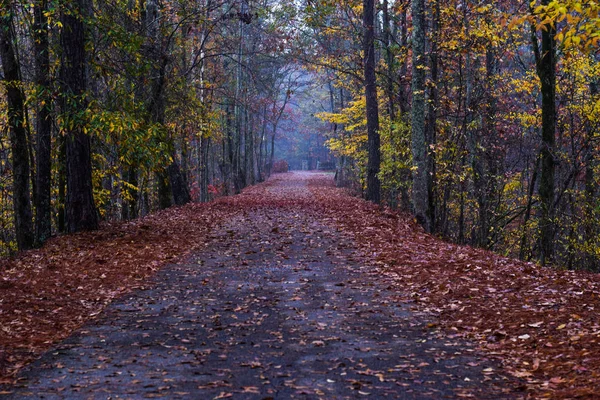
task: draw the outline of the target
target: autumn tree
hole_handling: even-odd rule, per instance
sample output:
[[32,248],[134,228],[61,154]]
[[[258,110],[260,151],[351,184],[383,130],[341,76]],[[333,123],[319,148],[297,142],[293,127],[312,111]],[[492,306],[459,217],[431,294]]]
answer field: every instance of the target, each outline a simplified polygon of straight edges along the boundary
[[[541,33],[541,48],[538,41],[534,26],[532,29],[532,44],[535,57],[536,71],[540,81],[542,103],[541,107],[542,119],[541,135],[542,139],[541,156],[541,173],[539,189],[541,215],[540,216],[540,257],[542,264],[552,261],[553,253],[554,227],[555,167],[555,161],[554,157],[555,149],[556,107],[556,44],[555,40],[556,28],[551,24],[546,24]],[[549,4],[549,0],[541,0],[544,7]]]
[[62,127],[64,132],[66,144],[66,173],[67,179],[66,214],[66,226],[68,232],[98,229],[98,217],[93,195],[92,178],[91,148],[90,137],[86,131],[88,101],[87,97],[86,36],[86,20],[88,16],[89,4],[84,0],[75,0],[64,4],[60,17],[62,25],[61,38],[61,57],[60,76]]
[[50,73],[50,49],[48,28],[45,15],[48,11],[48,0],[37,0],[34,4],[34,19],[32,27],[32,34],[34,43],[35,59],[35,79],[38,102],[36,120],[37,141],[36,162],[35,228],[36,242],[40,245],[49,238],[52,232],[51,219],[51,186],[52,182],[51,177],[52,164],[51,155],[51,136],[53,120],[52,115],[52,107]]
[[380,151],[379,120],[375,66],[374,27],[374,14],[375,6],[373,0],[363,0],[363,7],[364,50],[364,73],[368,143],[367,185],[366,198],[376,203],[380,203],[380,196],[381,186],[378,175],[380,170]]
[[413,208],[417,221],[425,227],[430,233],[434,228],[434,217],[431,213],[432,194],[430,165],[428,152],[430,151],[428,144],[426,130],[426,84],[425,80],[427,66],[425,48],[426,44],[425,17],[425,0],[413,0],[412,5],[413,31],[412,36],[412,109],[411,113],[412,143],[412,154],[414,167],[413,176]]

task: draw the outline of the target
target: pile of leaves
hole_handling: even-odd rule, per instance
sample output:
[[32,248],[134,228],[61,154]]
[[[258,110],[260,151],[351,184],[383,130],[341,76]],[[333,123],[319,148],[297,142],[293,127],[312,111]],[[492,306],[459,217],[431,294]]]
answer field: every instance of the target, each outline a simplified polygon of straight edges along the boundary
[[[478,342],[483,351],[500,359],[506,370],[522,380],[533,397],[572,398],[594,398],[600,391],[600,323],[596,315],[600,309],[600,276],[587,273],[551,269],[502,257],[488,251],[450,244],[426,233],[411,218],[351,196],[344,190],[333,187],[332,174],[276,174],[269,182],[246,189],[241,195],[221,199],[208,205],[195,204],[168,210],[135,221],[105,226],[99,231],[54,238],[42,249],[27,252],[14,259],[0,262],[0,371],[4,382],[11,381],[21,367],[103,310],[108,303],[122,294],[147,284],[147,278],[164,265],[204,245],[218,224],[255,208],[268,207],[288,208],[317,215],[319,220],[337,228],[354,240],[374,274],[393,278],[397,301],[409,303],[414,309],[430,314],[432,322],[428,327],[446,336],[465,337]],[[304,190],[285,190],[286,196],[276,189],[282,185],[292,189],[298,185],[298,179],[308,182],[312,196]]]
[[431,329],[439,329],[442,334],[463,337],[478,341],[483,350],[499,359],[511,374],[523,380],[534,397],[570,398],[596,398],[600,390],[600,276],[589,273],[544,268],[537,265],[503,257],[488,251],[448,243],[426,233],[412,218],[349,196],[342,190],[334,187],[326,175],[312,181],[312,191],[328,221],[335,224],[352,237],[379,274],[394,277],[399,301],[410,302],[417,309],[428,312],[440,322],[429,325]]

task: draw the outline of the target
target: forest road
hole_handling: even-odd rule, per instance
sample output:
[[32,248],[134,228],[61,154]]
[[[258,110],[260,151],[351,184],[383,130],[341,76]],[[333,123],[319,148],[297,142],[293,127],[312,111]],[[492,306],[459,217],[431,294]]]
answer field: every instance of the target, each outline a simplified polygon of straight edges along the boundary
[[[86,399],[148,398],[321,399],[390,398],[394,399],[493,398],[518,398],[523,395],[510,390],[511,382],[494,373],[499,367],[483,356],[469,343],[437,335],[430,327],[435,323],[410,310],[406,303],[399,302],[384,277],[375,274],[347,236],[312,212],[266,201],[264,205],[251,208],[213,232],[204,249],[189,256],[179,263],[167,265],[142,289],[111,304],[100,317],[45,354],[22,373],[17,387],[3,398]],[[311,197],[305,174],[295,174],[270,186],[267,191],[278,198]]]

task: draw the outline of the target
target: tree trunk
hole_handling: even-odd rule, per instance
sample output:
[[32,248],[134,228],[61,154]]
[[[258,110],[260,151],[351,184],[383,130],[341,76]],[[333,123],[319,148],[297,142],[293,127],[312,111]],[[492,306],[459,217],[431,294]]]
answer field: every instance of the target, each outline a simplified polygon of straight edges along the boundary
[[[554,158],[555,146],[556,111],[555,97],[556,91],[556,43],[554,37],[557,30],[550,24],[546,24],[542,30],[541,37],[541,53],[538,48],[537,39],[534,33],[532,36],[536,61],[537,73],[541,83],[542,109],[542,136],[541,159],[541,172],[539,189],[540,203],[540,260],[542,264],[551,263],[553,259],[554,243],[554,220],[555,172],[555,162]],[[550,0],[542,0],[542,5],[548,5]]]
[[[395,94],[393,77],[395,72],[394,63],[394,55],[391,48],[392,40],[392,35],[390,27],[390,20],[388,0],[384,0],[383,5],[383,41],[385,46],[387,70],[386,89],[388,100],[388,113],[392,124],[395,120]],[[392,125],[390,124],[390,130]]]
[[59,152],[58,157],[58,199],[57,226],[58,232],[66,232],[66,214],[65,210],[66,202],[66,141],[64,136],[60,135],[58,139]]
[[192,200],[186,183],[184,177],[176,160],[173,156],[173,162],[169,165],[168,169],[168,173],[173,199],[175,204],[180,206],[188,203]]
[[433,233],[436,229],[436,208],[434,192],[434,185],[436,178],[436,159],[435,152],[429,150],[437,141],[437,111],[439,107],[438,84],[438,72],[439,68],[438,55],[438,44],[440,13],[440,6],[437,0],[433,6],[431,39],[430,63],[431,79],[429,85],[429,98],[427,104],[426,135],[427,185],[428,197],[427,210],[430,221],[429,231]]
[[91,154],[90,137],[83,131],[86,123],[82,116],[87,107],[86,94],[86,53],[85,49],[86,39],[84,19],[88,8],[84,0],[75,0],[69,3],[68,10],[63,11],[61,15],[61,21],[63,25],[61,36],[62,55],[60,73],[60,80],[62,96],[62,111],[65,116],[66,164],[67,193],[66,198],[66,231],[71,232],[76,232],[84,230],[93,230],[98,228],[98,217],[93,198]]
[[[533,196],[538,173],[539,166],[541,159],[541,153],[536,159],[529,186],[527,201],[525,212],[522,224],[522,232],[520,244],[519,259],[521,260],[525,260],[525,254],[528,244],[528,236],[527,225],[529,221],[531,213],[531,209],[533,204]],[[530,259],[528,257],[527,261]]]
[[[407,7],[402,7],[400,18],[400,47],[403,52],[407,51],[408,37]],[[403,114],[408,112],[408,97],[406,93],[405,86],[404,84],[400,84],[398,88],[398,103],[400,110]],[[405,61],[400,64],[399,75],[401,80],[403,81],[407,74],[407,62]]]
[[158,204],[159,209],[165,209],[170,207],[173,205],[172,196],[172,192],[169,179],[169,175],[168,170],[161,170],[156,173],[157,186]]
[[[155,71],[158,75],[153,84],[151,95],[148,105],[148,110],[153,123],[164,124],[164,118],[165,106],[164,102],[163,89],[165,82],[166,69],[168,62],[168,57],[163,57],[160,66]],[[159,209],[165,209],[169,207],[173,204],[170,184],[169,179],[168,167],[155,172],[158,185],[158,191]],[[164,137],[160,139],[164,142],[168,142],[168,138]],[[156,48],[153,52],[159,52]],[[148,10],[146,14],[151,14]]]
[[364,58],[364,71],[367,121],[368,141],[367,185],[366,199],[375,203],[380,203],[381,184],[378,176],[380,169],[380,147],[379,124],[375,63],[374,30],[374,11],[375,9],[374,0],[363,0]]
[[253,186],[256,182],[255,164],[254,151],[255,146],[254,141],[255,136],[253,132],[254,122],[253,118],[250,118],[248,111],[248,108],[245,108],[245,120],[247,136],[246,143],[245,155],[246,161],[246,183]]
[[[479,217],[478,229],[473,229],[474,235],[471,239],[471,242],[481,246],[484,239],[482,233],[486,224],[485,215],[483,211],[486,206],[484,196],[484,179],[487,178],[484,173],[482,161],[479,149],[481,145],[481,138],[476,128],[471,125],[474,119],[473,89],[474,69],[472,66],[471,55],[471,49],[468,49],[465,58],[465,79],[466,85],[465,93],[463,127],[464,134],[467,140],[467,145],[469,153],[469,161],[472,172],[474,195],[478,203]],[[463,20],[466,36],[469,37],[469,29],[468,10],[464,9]]]
[[266,149],[266,139],[267,117],[267,106],[266,103],[263,107],[263,117],[262,130],[259,141],[258,146],[258,159],[257,163],[258,175],[258,182],[263,182],[265,178],[264,173],[266,166],[266,156],[267,158],[266,152],[267,151],[263,152],[263,143]]
[[487,168],[484,172],[487,176],[484,186],[484,190],[479,201],[480,237],[480,245],[487,248],[494,242],[493,236],[497,234],[496,230],[492,230],[492,219],[498,193],[498,186],[497,181],[499,156],[498,155],[498,148],[500,148],[496,124],[496,99],[493,91],[494,79],[496,74],[497,62],[496,49],[490,46],[486,51],[486,101],[485,114],[483,118],[483,128],[488,137],[487,147],[487,158],[484,168]]
[[412,0],[413,31],[412,36],[412,92],[413,97],[412,104],[412,150],[414,170],[413,175],[413,209],[417,222],[424,226],[427,231],[432,232],[433,223],[429,208],[430,200],[428,151],[425,124],[425,105],[425,73],[426,69],[425,54],[425,33],[424,0]]
[[34,12],[34,21],[33,30],[35,58],[35,79],[40,103],[37,110],[37,163],[35,207],[36,211],[36,243],[41,246],[51,235],[51,131],[52,127],[50,87],[50,67],[48,29],[44,13],[47,9],[48,0],[39,0],[35,3]]
[[209,200],[208,188],[209,180],[209,172],[208,168],[209,158],[209,147],[210,139],[203,134],[202,135],[200,141],[200,158],[199,162],[200,166],[200,202],[208,202]]
[[122,219],[127,220],[134,219],[138,217],[138,206],[137,206],[139,198],[138,193],[139,191],[138,184],[139,186],[137,169],[135,166],[131,165],[126,168],[125,174],[124,172],[123,177],[123,181],[128,183],[124,190],[127,194],[126,199],[123,203],[122,208]]
[[[593,142],[594,132],[592,121],[588,121],[586,125],[586,134],[589,148],[585,160],[586,163],[585,168],[586,217],[585,230],[585,240],[591,242],[594,240],[595,229],[597,225],[595,217],[595,213],[597,198],[596,196],[598,191],[595,170],[597,166],[597,156]],[[589,254],[585,257],[587,269],[598,272],[598,258],[593,256],[592,254]],[[600,82],[600,78],[597,78],[590,83],[590,89],[591,101],[598,100],[598,86]]]
[[10,135],[13,176],[13,203],[16,239],[19,250],[25,250],[31,248],[34,243],[34,238],[29,180],[30,172],[27,138],[25,123],[24,95],[21,89],[21,81],[19,67],[15,52],[13,48],[16,39],[13,34],[12,10],[10,1],[1,0],[0,4],[6,15],[0,17],[0,56],[3,68],[7,102],[8,120]]
[[271,137],[270,144],[270,148],[271,148],[269,161],[267,165],[267,176],[270,176],[274,162],[274,153],[275,133],[275,129]]

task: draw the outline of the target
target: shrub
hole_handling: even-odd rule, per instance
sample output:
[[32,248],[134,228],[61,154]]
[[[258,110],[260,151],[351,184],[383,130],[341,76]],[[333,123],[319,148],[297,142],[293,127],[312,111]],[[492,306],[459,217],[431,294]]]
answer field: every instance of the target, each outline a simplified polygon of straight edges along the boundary
[[284,160],[277,160],[279,161],[274,162],[272,169],[273,174],[274,173],[284,173],[289,171],[289,167],[288,163]]

